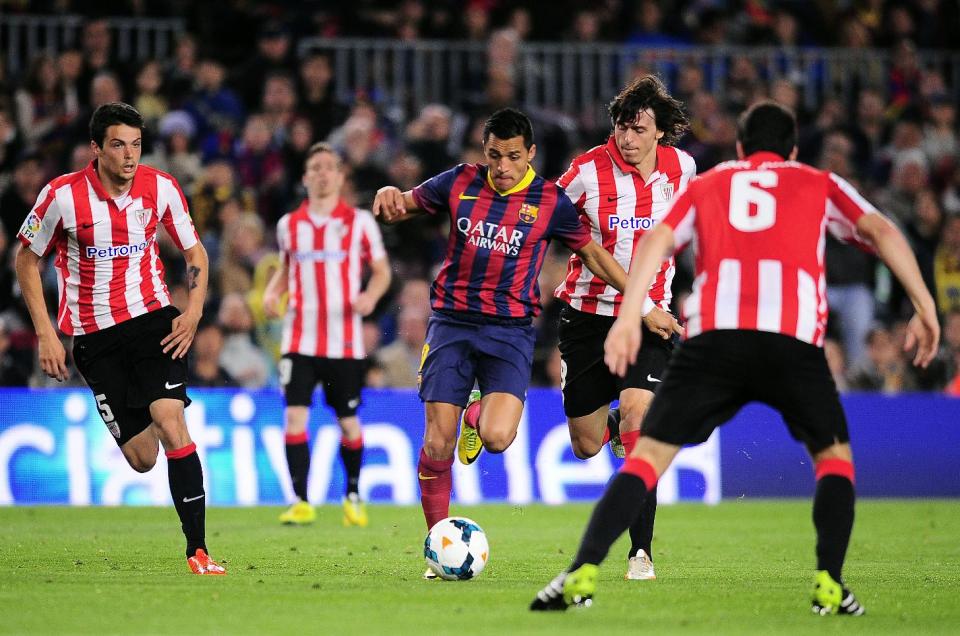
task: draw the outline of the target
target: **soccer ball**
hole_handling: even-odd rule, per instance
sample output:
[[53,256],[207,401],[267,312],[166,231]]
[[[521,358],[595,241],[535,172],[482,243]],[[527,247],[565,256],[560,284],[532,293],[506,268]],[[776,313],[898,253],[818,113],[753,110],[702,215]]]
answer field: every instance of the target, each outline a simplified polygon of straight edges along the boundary
[[424,544],[424,554],[427,565],[441,578],[447,580],[467,580],[478,576],[483,570],[489,558],[489,549],[486,534],[473,520],[461,517],[448,517],[436,523],[427,534]]

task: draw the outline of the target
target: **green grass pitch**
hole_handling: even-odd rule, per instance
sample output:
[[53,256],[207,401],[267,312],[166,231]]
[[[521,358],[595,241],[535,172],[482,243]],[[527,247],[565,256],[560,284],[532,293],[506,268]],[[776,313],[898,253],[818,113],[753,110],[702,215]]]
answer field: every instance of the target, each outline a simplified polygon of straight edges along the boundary
[[625,542],[617,544],[605,565],[594,608],[546,615],[526,611],[535,592],[569,562],[591,507],[584,505],[455,507],[453,512],[474,518],[488,532],[492,560],[479,579],[463,583],[421,581],[423,523],[419,508],[372,506],[369,529],[342,528],[338,507],[322,507],[316,524],[304,528],[280,527],[276,508],[219,508],[208,511],[208,541],[212,554],[227,565],[228,577],[197,578],[187,572],[176,515],[172,508],[0,508],[0,633],[43,634],[405,634],[673,634],[885,633],[910,634],[960,633],[960,504],[946,501],[861,501],[846,570],[847,580],[869,611],[866,617],[816,617],[808,613],[808,593],[813,567],[813,532],[808,501],[727,502],[719,506],[680,505],[660,508],[654,547],[658,577],[656,582],[624,582]]

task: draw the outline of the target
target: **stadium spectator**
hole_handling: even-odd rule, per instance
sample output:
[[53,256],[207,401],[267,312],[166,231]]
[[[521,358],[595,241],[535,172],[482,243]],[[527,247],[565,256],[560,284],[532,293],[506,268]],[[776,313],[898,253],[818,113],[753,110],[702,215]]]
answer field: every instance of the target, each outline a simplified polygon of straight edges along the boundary
[[384,387],[401,388],[412,388],[418,386],[418,375],[423,345],[426,337],[428,313],[420,308],[406,307],[399,312],[397,324],[397,336],[392,343],[379,349],[375,357],[382,372],[382,382]]
[[73,121],[79,110],[79,104],[76,100],[76,95],[71,95],[69,101],[64,91],[54,57],[47,55],[40,55],[33,60],[21,88],[17,90],[14,97],[17,111],[17,123],[27,145],[36,146],[63,131],[61,127]]
[[162,89],[163,77],[161,63],[155,60],[149,60],[140,67],[136,76],[133,104],[143,115],[151,137],[155,137],[159,121],[169,111],[169,103]]
[[5,320],[0,317],[0,387],[20,387],[27,386],[31,371],[29,367],[23,364],[22,360],[18,360],[12,346],[10,335]]
[[203,167],[200,153],[196,151],[194,143],[196,128],[195,122],[184,110],[174,110],[166,113],[157,123],[158,142],[154,147],[151,159],[153,165],[164,166],[164,169],[177,179],[186,192],[193,193],[193,186],[202,173]]
[[934,274],[938,310],[942,315],[952,311],[960,310],[960,216],[949,216],[944,220],[940,243],[937,249],[934,260]]
[[300,64],[299,75],[299,104],[302,113],[310,119],[316,139],[327,139],[332,131],[343,123],[349,114],[349,110],[337,100],[332,84],[333,74],[328,55],[318,52],[312,52],[306,56]]
[[261,102],[265,86],[265,80],[271,74],[276,72],[291,74],[296,70],[291,55],[291,39],[289,29],[278,20],[270,20],[264,23],[256,40],[256,50],[248,59],[236,67],[231,78],[231,84],[240,96],[246,109],[254,111]]
[[119,72],[115,62],[115,58],[111,56],[113,39],[109,23],[106,19],[98,18],[87,21],[83,26],[81,44],[81,50],[83,58],[83,64],[81,73],[78,79],[78,98],[81,105],[92,101],[95,107],[107,102],[96,103],[92,97],[93,79],[98,75],[105,73],[113,74]]
[[895,345],[894,339],[890,331],[883,327],[875,327],[868,332],[866,339],[866,354],[848,371],[847,378],[850,389],[864,391],[875,391],[889,394],[916,388],[909,384],[904,361]]
[[[217,288],[221,294],[241,293],[246,294],[252,288],[253,274],[258,264],[269,252],[264,243],[265,233],[264,223],[256,215],[241,213],[238,217],[223,227],[224,242],[220,247],[220,257],[217,263],[220,275]],[[231,207],[227,214],[232,214],[235,210],[235,200],[230,200],[225,204]]]
[[220,358],[224,341],[224,335],[220,326],[214,321],[207,320],[200,323],[191,348],[190,364],[186,381],[193,387],[221,388],[238,387],[238,384],[220,364]]
[[231,159],[237,171],[239,186],[257,194],[256,212],[266,225],[272,226],[282,214],[282,199],[285,180],[283,157],[279,147],[273,140],[270,126],[266,117],[261,114],[254,114],[246,119],[241,139],[237,143]]
[[211,58],[205,58],[198,63],[195,78],[195,89],[183,107],[193,118],[197,126],[198,143],[205,161],[217,158],[229,157],[233,148],[233,143],[243,125],[244,109],[240,100],[232,90],[224,86],[226,71],[220,62]]
[[217,321],[224,334],[224,340],[219,363],[244,389],[257,389],[266,386],[270,377],[270,365],[265,355],[253,340],[252,331],[254,326],[252,314],[243,295],[236,292],[224,294],[219,307]]
[[960,398],[960,310],[951,310],[944,316],[944,355],[948,379],[945,390],[947,394]]
[[0,195],[0,224],[11,243],[21,225],[34,205],[43,187],[45,180],[45,175],[39,154],[31,153],[20,157],[10,184]]
[[197,72],[197,46],[196,39],[190,33],[179,35],[176,41],[173,54],[167,62],[164,71],[164,85],[172,107],[181,108],[189,98],[194,88],[194,84]]

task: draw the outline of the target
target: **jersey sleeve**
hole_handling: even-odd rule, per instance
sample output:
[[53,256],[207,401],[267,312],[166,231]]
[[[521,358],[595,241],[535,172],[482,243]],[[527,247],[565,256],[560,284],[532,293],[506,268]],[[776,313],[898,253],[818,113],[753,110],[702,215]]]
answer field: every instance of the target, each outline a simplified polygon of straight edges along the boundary
[[586,185],[582,176],[579,163],[575,160],[571,164],[567,171],[556,181],[557,185],[561,187],[569,199],[578,209],[582,209],[586,194]]
[[186,200],[179,186],[174,179],[158,174],[157,179],[158,203],[160,220],[170,237],[181,251],[189,250],[200,241],[190,217]]
[[828,187],[826,207],[827,229],[834,237],[841,241],[854,244],[870,252],[875,250],[858,233],[856,227],[858,221],[863,215],[868,214],[878,213],[877,209],[868,201],[849,183],[834,173],[828,173]]
[[562,187],[557,187],[557,203],[551,221],[551,225],[548,235],[558,237],[570,250],[577,251],[591,241],[591,236],[589,231],[582,221],[579,213],[575,206],[565,194]]
[[22,244],[30,249],[39,256],[45,256],[55,243],[56,236],[62,228],[62,222],[61,213],[57,204],[55,190],[48,184],[41,191],[34,206],[22,224],[17,235]]
[[412,194],[419,208],[433,215],[449,210],[449,200],[454,181],[463,168],[462,164],[428,179],[412,190]]
[[364,210],[359,212],[357,219],[361,236],[362,260],[366,263],[375,262],[385,258],[386,254],[380,229],[371,212]]
[[696,209],[693,194],[694,189],[693,185],[695,181],[676,197],[662,222],[670,227],[674,232],[675,251],[679,251],[694,238],[694,224],[696,216]]
[[277,222],[276,233],[276,237],[280,258],[283,264],[289,265],[290,259],[290,215],[286,214]]

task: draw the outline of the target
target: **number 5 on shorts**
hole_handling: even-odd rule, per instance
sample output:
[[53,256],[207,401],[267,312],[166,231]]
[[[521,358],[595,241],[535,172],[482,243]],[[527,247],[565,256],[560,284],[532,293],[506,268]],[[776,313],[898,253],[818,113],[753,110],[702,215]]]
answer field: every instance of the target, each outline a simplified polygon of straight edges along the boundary
[[106,394],[97,394],[95,398],[103,420],[108,425],[116,419],[110,407],[106,402]]

